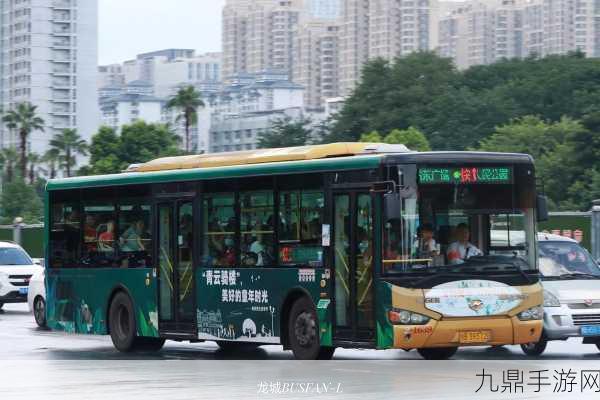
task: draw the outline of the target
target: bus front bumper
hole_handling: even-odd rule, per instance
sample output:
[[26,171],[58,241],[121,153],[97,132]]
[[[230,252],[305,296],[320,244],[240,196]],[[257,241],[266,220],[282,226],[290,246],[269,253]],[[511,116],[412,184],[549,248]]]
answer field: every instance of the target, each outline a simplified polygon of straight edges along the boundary
[[394,325],[394,347],[407,350],[418,348],[504,345],[529,343],[538,341],[542,332],[543,321],[539,320],[527,321],[522,321],[516,317],[480,318],[467,318],[445,319],[437,321],[433,320],[426,325]]

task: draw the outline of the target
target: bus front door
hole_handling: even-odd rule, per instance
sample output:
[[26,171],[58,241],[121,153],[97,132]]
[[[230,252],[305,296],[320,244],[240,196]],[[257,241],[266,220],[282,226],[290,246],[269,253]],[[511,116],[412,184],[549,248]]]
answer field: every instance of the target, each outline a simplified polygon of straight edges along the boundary
[[372,198],[369,192],[355,191],[345,191],[343,192],[334,192],[333,203],[333,262],[335,274],[335,327],[334,338],[338,341],[372,342],[374,338],[373,268],[373,215]]
[[158,204],[157,211],[158,254],[159,266],[158,276],[159,304],[159,328],[162,335],[195,334],[196,328],[194,266],[194,231],[193,227],[194,215],[193,201],[189,201],[173,201]]

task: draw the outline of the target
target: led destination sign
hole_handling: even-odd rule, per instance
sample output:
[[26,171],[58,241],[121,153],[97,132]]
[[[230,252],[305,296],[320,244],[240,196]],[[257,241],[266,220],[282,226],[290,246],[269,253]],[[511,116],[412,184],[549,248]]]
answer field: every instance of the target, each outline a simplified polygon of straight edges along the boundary
[[443,167],[441,168],[423,168],[419,169],[419,182],[422,184],[511,184],[513,181],[513,171],[512,167],[467,167],[447,168]]

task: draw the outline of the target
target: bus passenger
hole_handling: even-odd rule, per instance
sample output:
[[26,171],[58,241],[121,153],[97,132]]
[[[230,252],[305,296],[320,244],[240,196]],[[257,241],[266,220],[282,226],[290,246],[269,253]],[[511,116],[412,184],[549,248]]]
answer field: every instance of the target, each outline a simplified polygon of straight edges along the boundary
[[144,251],[145,248],[142,242],[142,235],[144,234],[145,226],[144,220],[140,219],[132,224],[121,236],[120,240],[121,244],[121,250],[124,252],[137,252]]
[[114,221],[110,220],[106,224],[106,230],[98,236],[98,250],[102,252],[109,252],[113,251],[114,237],[114,225],[115,227]]
[[463,264],[467,260],[472,257],[484,255],[476,246],[469,242],[470,236],[470,232],[469,228],[466,224],[462,223],[457,226],[455,231],[457,240],[449,245],[446,255],[448,260],[448,264],[455,265]]
[[419,259],[429,259],[434,257],[438,255],[437,244],[434,238],[433,239],[434,231],[432,224],[423,224],[420,228],[419,236],[418,240],[414,244],[414,248],[416,251],[416,257]]

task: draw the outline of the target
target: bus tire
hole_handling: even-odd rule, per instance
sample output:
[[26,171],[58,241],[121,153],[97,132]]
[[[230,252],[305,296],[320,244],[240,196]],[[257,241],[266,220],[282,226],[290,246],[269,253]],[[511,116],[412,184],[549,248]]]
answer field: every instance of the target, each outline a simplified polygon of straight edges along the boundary
[[160,351],[163,347],[165,343],[165,338],[140,337],[135,338],[135,350],[142,352],[156,352]]
[[288,327],[289,343],[292,351],[296,359],[303,360],[314,360],[318,359],[321,352],[317,315],[312,300],[305,296],[296,300],[293,304],[289,314]]
[[42,296],[38,296],[34,299],[33,306],[33,312],[35,321],[39,328],[46,328],[46,306],[45,301]]
[[109,314],[109,320],[110,334],[113,344],[118,351],[123,352],[130,352],[136,349],[136,326],[132,302],[128,295],[123,292],[118,292],[111,302]]
[[543,335],[537,343],[533,343],[521,344],[521,348],[524,353],[529,356],[540,356],[545,350],[547,346],[548,341],[546,337]]
[[422,357],[427,360],[445,360],[450,358],[456,354],[458,347],[441,347],[439,348],[421,348],[417,350]]

